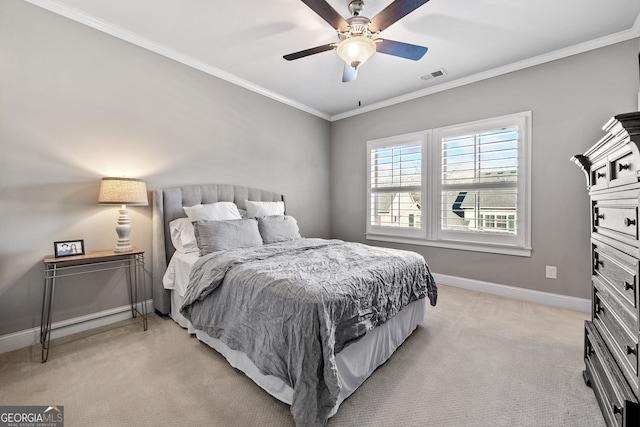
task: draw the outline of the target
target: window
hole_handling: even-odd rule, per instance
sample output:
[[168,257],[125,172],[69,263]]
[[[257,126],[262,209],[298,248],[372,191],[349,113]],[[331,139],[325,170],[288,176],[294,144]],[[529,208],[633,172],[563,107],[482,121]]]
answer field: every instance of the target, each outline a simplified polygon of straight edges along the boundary
[[425,131],[421,133],[388,138],[368,142],[369,215],[367,225],[367,238],[374,239],[526,256],[530,256],[530,111],[506,116]]
[[368,198],[369,202],[368,217],[368,232],[375,231],[382,234],[401,235],[418,235],[422,228],[422,186],[423,156],[424,134],[414,134],[368,142]]

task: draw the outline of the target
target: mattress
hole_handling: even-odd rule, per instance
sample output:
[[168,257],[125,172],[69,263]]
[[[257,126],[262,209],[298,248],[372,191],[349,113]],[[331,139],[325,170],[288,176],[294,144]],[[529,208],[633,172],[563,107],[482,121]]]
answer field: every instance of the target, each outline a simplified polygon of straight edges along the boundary
[[[363,337],[347,346],[336,355],[336,363],[341,389],[337,402],[330,415],[335,414],[341,402],[354,392],[371,374],[379,366],[386,361],[423,320],[426,306],[426,298],[411,303],[390,320],[370,331]],[[163,279],[164,288],[171,290],[171,307],[170,316],[174,321],[224,356],[232,366],[242,371],[258,385],[274,397],[287,404],[291,404],[294,390],[276,376],[262,374],[251,360],[243,353],[229,348],[225,343],[208,335],[204,332],[193,328],[190,323],[180,312],[188,281],[190,269],[199,257],[197,252],[185,254],[176,252],[171,259]]]

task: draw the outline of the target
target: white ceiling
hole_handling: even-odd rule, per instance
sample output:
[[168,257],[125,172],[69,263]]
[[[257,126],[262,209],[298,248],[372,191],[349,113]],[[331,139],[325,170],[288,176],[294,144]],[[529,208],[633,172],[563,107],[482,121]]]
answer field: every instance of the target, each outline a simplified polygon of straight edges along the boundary
[[[338,41],[335,30],[300,0],[134,0],[25,0],[52,11],[321,117],[334,120],[408,99],[640,36],[640,0],[431,0],[381,33],[385,38],[428,47],[429,51],[420,61],[412,61],[378,53],[359,69],[358,80],[348,83],[341,83],[343,64],[333,50],[290,62],[281,58],[285,54]],[[391,0],[366,0],[363,15],[371,18],[388,5]],[[346,19],[349,0],[327,0]],[[425,81],[418,77],[443,68],[447,75]]]

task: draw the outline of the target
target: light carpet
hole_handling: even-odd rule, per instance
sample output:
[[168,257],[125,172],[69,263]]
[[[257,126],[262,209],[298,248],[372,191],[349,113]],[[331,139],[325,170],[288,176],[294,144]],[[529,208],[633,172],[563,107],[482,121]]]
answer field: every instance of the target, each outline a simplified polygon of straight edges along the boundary
[[[399,426],[550,426],[603,427],[604,422],[592,390],[582,380],[584,321],[589,314],[503,298],[477,292],[439,285],[438,305],[427,309],[425,320],[391,358],[343,403],[328,425],[334,427]],[[139,319],[122,322],[52,341],[49,362],[40,364],[40,346],[35,346],[0,355],[0,405],[63,405],[65,414],[65,426],[294,426],[288,406],[273,398],[228,364],[223,357],[191,336],[171,320],[150,314],[148,331],[143,332]]]

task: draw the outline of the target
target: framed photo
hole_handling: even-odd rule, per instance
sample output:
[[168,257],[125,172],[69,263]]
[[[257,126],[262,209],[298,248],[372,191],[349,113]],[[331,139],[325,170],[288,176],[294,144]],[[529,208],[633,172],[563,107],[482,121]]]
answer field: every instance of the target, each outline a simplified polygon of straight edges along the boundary
[[84,255],[84,240],[71,240],[69,241],[62,241],[54,242],[54,253],[56,258],[60,257]]

